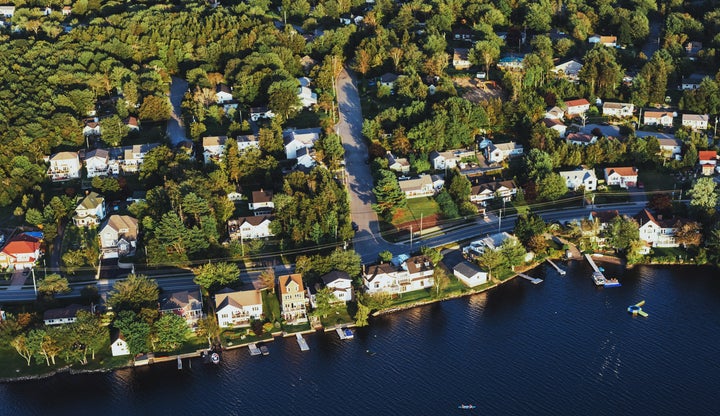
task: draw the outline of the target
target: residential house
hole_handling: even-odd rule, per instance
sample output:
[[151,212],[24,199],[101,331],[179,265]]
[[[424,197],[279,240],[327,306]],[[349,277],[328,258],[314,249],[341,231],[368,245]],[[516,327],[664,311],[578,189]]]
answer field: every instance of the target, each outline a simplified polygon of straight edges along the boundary
[[283,139],[287,159],[293,159],[297,158],[297,150],[301,148],[312,148],[318,139],[319,141],[321,129],[319,128],[311,128],[307,129],[291,129],[283,131]]
[[595,35],[588,38],[588,42],[592,44],[599,44],[603,45],[607,47],[611,47],[615,48],[617,45],[617,36],[609,36]]
[[111,215],[100,229],[99,235],[101,250],[104,258],[114,258],[127,255],[132,255],[136,249],[138,232],[138,220],[132,217],[125,215]]
[[43,314],[43,320],[45,325],[56,325],[69,324],[75,322],[77,319],[77,312],[82,311],[91,312],[91,308],[89,307],[76,304],[72,304],[65,307],[46,310]]
[[632,187],[636,187],[638,174],[638,169],[634,167],[613,167],[604,169],[604,175],[607,186],[618,186],[625,189]]
[[11,268],[18,270],[28,268],[32,268],[35,263],[41,254],[41,239],[33,237],[24,233],[13,238],[4,246],[0,252],[0,268],[5,269]]
[[682,79],[681,86],[681,90],[694,90],[699,88],[704,78],[714,78],[704,74],[694,73],[689,76]]
[[612,223],[614,219],[620,215],[618,210],[606,210],[604,211],[592,211],[588,217],[587,221],[580,222],[580,226],[581,236],[589,242],[591,243],[595,243],[600,247],[604,247],[606,239],[604,231],[608,229]]
[[701,167],[703,175],[708,176],[713,174],[717,166],[717,151],[713,150],[698,151],[699,162],[698,162]]
[[393,155],[390,151],[387,151],[386,156],[388,163],[388,168],[389,170],[405,174],[410,172],[410,164],[406,158],[398,158]]
[[317,104],[317,94],[313,92],[308,86],[308,84],[305,80],[310,80],[306,77],[301,77],[304,79],[298,79],[301,85],[298,90],[298,98],[303,108],[310,107]]
[[259,143],[258,137],[255,135],[238,135],[236,139],[239,151],[242,152],[250,148],[260,148]]
[[212,162],[216,163],[222,160],[223,156],[224,156],[225,146],[227,140],[227,136],[207,136],[203,138],[203,151],[204,161],[206,165]]
[[566,101],[564,103],[566,109],[565,113],[569,116],[571,116],[583,114],[588,111],[590,107],[590,102],[583,98],[582,99],[578,99]]
[[229,220],[227,224],[228,227],[229,239],[234,240],[253,239],[273,236],[270,226],[273,217],[264,215],[253,215]]
[[697,57],[698,53],[703,49],[703,45],[702,42],[696,41],[690,41],[686,43],[685,48],[684,48],[687,56],[692,58]]
[[654,215],[645,208],[634,217],[639,226],[639,238],[651,247],[678,247],[679,245],[674,238],[677,231],[677,227],[687,223],[687,219],[663,219],[662,215]]
[[301,274],[294,274],[279,276],[278,281],[280,300],[283,319],[294,323],[307,321],[307,316],[305,292]]
[[565,139],[568,144],[588,146],[587,145],[593,144],[597,142],[597,137],[591,134],[577,133],[568,133]]
[[547,119],[560,120],[564,120],[564,117],[565,111],[560,108],[561,107],[555,106],[551,108],[546,112],[544,117]]
[[453,35],[453,39],[458,40],[467,41],[471,41],[472,39],[472,30],[467,27],[461,27],[454,29],[452,33]]
[[550,129],[558,132],[559,137],[565,137],[567,129],[567,127],[560,119],[554,119],[546,118],[542,120],[546,127]]
[[304,147],[297,150],[297,158],[296,165],[309,170],[317,164],[316,157],[316,149]]
[[524,55],[508,55],[503,57],[498,60],[497,67],[504,70],[522,70],[524,67]]
[[194,330],[197,325],[197,321],[203,317],[203,305],[200,289],[193,290],[186,290],[167,293],[162,295],[159,308],[161,314],[172,313],[184,318],[188,326]]
[[0,6],[0,15],[6,18],[12,18],[14,14],[15,10],[15,6],[7,5],[2,5],[4,6]]
[[512,180],[507,180],[480,184],[471,187],[471,192],[469,198],[470,202],[486,206],[487,202],[496,198],[500,198],[504,202],[509,202],[517,193],[517,187]]
[[236,185],[231,191],[227,192],[226,196],[227,196],[228,200],[235,202],[241,201],[245,198],[244,196],[242,187],[240,185]]
[[658,125],[666,127],[672,127],[675,114],[673,112],[660,110],[661,111],[648,110],[643,113],[643,123],[646,125]]
[[114,330],[111,339],[111,344],[110,344],[112,356],[114,357],[119,356],[130,355],[130,351],[126,340],[123,334],[118,330]]
[[54,182],[76,179],[80,178],[80,174],[81,166],[79,157],[77,152],[60,152],[53,155],[49,158],[50,165],[46,175]]
[[682,141],[676,138],[672,137],[662,137],[658,139],[660,149],[660,153],[666,157],[670,158],[675,157],[679,157],[682,152]]
[[605,230],[609,227],[613,220],[620,215],[618,210],[605,210],[603,211],[592,211],[589,216],[589,220],[597,223],[599,231]]
[[215,295],[216,312],[219,328],[227,328],[250,325],[252,320],[259,320],[263,315],[263,308],[261,292],[258,290],[250,290],[236,291],[224,290]]
[[579,80],[578,76],[580,71],[582,68],[582,64],[575,60],[570,60],[555,66],[551,71],[560,76],[572,82],[578,82]]
[[153,149],[159,146],[159,143],[150,143],[148,144],[141,144],[130,146],[124,148],[123,172],[128,173],[137,173],[143,162],[146,154]]
[[104,149],[95,149],[86,153],[85,160],[85,164],[88,178],[92,178],[96,176],[106,176],[109,172],[109,152]]
[[275,116],[274,112],[266,107],[254,107],[250,109],[250,117],[252,121],[257,121],[260,119],[265,119],[274,118]]
[[380,86],[382,86],[390,88],[391,90],[394,89],[394,85],[397,80],[400,77],[396,74],[392,73],[385,73],[379,77],[378,82]]
[[469,60],[469,49],[465,48],[455,48],[453,52],[453,66],[455,70],[464,70],[470,68],[472,64]]
[[594,169],[589,169],[582,167],[576,168],[578,169],[567,171],[560,171],[559,173],[565,182],[568,190],[575,191],[582,187],[583,187],[585,191],[595,191],[597,186],[597,178]]
[[708,128],[709,116],[706,114],[701,115],[697,114],[682,114],[682,125],[690,128],[693,130],[705,130]]
[[222,103],[233,101],[232,90],[229,86],[223,83],[221,83],[216,86],[216,91],[215,96],[217,104],[224,104]]
[[260,189],[260,190],[252,192],[251,197],[251,202],[249,202],[248,207],[255,215],[265,215],[271,213],[274,208],[273,197],[274,195],[272,190],[268,190]]
[[466,261],[462,261],[453,268],[453,273],[462,283],[471,288],[482,284],[487,283],[489,277],[488,272],[484,271],[474,264]]
[[393,295],[425,289],[432,287],[434,280],[433,276],[434,266],[426,256],[415,256],[407,259],[398,266],[391,263],[384,263],[371,266],[368,269],[363,275],[363,284],[366,292],[371,294],[384,293]]
[[512,142],[499,144],[489,143],[491,144],[485,148],[485,156],[488,162],[493,163],[501,163],[506,159],[522,155],[524,151],[523,146],[511,141]]
[[324,287],[328,288],[338,301],[346,303],[350,302],[354,299],[354,295],[352,285],[352,279],[348,273],[343,271],[334,270],[322,276],[321,279],[323,281]]
[[603,105],[603,116],[615,117],[619,118],[630,117],[633,115],[634,109],[634,104],[630,103],[609,102],[605,102]]
[[422,175],[417,178],[413,179],[402,180],[398,182],[400,189],[404,192],[406,199],[425,197],[434,195],[435,189],[430,175]]
[[99,225],[100,221],[104,219],[106,215],[106,206],[104,197],[101,196],[95,192],[89,192],[80,202],[75,209],[75,214],[73,217],[73,222],[76,226],[81,227],[95,226]]
[[438,192],[444,187],[445,181],[445,176],[443,175],[430,175],[433,186],[433,187],[437,193]]
[[474,257],[479,256],[485,253],[485,250],[489,250],[494,251],[499,249],[506,240],[516,238],[512,235],[506,232],[500,232],[472,242],[462,250],[464,255],[468,257]]
[[84,121],[84,125],[83,132],[84,136],[101,136],[101,128],[98,121],[95,117],[94,119],[88,119]]
[[139,122],[137,118],[133,116],[130,116],[124,120],[124,123],[130,131],[134,131],[136,132],[140,130],[140,127]]
[[70,6],[64,6],[62,9],[62,15],[65,16],[70,16],[72,13],[72,7]]
[[315,60],[308,55],[304,55],[300,60],[300,63],[303,69],[303,70],[306,74],[310,72],[310,71],[317,63]]
[[450,150],[442,152],[433,151],[429,154],[429,158],[434,170],[441,170],[450,168],[451,169],[457,167],[462,159],[471,158],[475,158],[475,151],[468,149],[459,149],[455,150]]

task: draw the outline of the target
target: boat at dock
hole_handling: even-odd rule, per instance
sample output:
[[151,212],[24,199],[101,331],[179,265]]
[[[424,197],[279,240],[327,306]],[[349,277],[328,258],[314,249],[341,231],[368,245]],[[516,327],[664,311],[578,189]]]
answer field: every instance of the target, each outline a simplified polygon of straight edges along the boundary
[[599,272],[594,272],[592,277],[594,281],[597,286],[603,286],[606,284],[606,280],[603,274]]
[[210,354],[210,361],[214,364],[219,364],[220,360],[220,355],[216,352],[214,352]]
[[610,278],[605,280],[607,281],[604,283],[604,287],[620,287],[621,285],[621,283],[615,278]]
[[458,406],[458,409],[475,409],[477,406],[469,404],[462,404]]
[[260,350],[255,343],[252,343],[248,345],[251,357],[252,356],[262,355]]
[[297,341],[300,347],[301,351],[309,351],[310,349],[306,341],[300,333],[297,333],[296,336]]
[[269,354],[269,350],[267,346],[263,345],[262,344],[259,348],[259,349],[263,356],[268,356]]
[[336,332],[338,335],[340,339],[344,340],[348,339],[352,339],[354,338],[354,334],[351,329],[347,328],[342,328],[338,327],[337,329],[336,327]]

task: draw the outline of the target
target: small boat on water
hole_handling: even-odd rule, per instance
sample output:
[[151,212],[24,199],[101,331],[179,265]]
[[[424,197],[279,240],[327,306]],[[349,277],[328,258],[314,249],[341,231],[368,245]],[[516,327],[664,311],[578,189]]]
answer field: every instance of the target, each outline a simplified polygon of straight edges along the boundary
[[218,364],[220,361],[220,355],[216,352],[212,352],[210,356],[210,359],[213,364]]
[[592,276],[593,280],[597,286],[603,286],[606,282],[606,280],[603,274],[599,272],[594,272]]
[[366,349],[366,354],[370,355],[368,356],[372,356],[376,355],[376,352],[372,351],[368,349],[367,351]]
[[606,282],[604,283],[604,287],[620,287],[621,285],[621,283],[615,278],[609,278],[611,279],[606,279]]
[[351,329],[347,328],[343,328],[337,327],[336,329],[336,333],[337,333],[340,339],[344,340],[348,339],[352,339],[354,338],[354,334]]
[[260,350],[255,343],[252,343],[248,345],[248,346],[250,353],[251,356],[256,356],[261,354],[261,352]]
[[266,345],[261,345],[259,348],[263,356],[265,356],[269,355],[269,350]]
[[469,404],[462,404],[458,406],[458,409],[475,409],[477,406]]

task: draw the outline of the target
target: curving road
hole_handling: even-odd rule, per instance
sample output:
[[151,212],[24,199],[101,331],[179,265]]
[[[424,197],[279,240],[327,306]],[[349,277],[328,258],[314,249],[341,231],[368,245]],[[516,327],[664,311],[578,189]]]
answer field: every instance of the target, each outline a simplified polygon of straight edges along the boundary
[[369,165],[365,163],[368,157],[368,148],[361,134],[363,119],[355,75],[344,68],[337,80],[337,89],[339,116],[339,121],[336,127],[338,133],[342,139],[344,149],[347,175],[347,182],[352,220],[357,224],[358,230],[353,241],[354,248],[362,257],[363,263],[370,263],[377,260],[378,253],[387,250],[396,255],[408,251],[408,247],[401,244],[393,244],[386,241],[380,236],[380,228],[377,215],[372,209],[372,205],[375,201],[375,197],[372,191],[373,185],[373,180]]

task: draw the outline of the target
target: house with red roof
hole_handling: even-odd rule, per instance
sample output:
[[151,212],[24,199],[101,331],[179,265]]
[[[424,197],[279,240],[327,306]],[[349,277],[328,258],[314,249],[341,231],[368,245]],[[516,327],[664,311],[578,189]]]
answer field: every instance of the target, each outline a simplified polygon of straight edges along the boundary
[[626,189],[630,187],[636,187],[638,174],[638,169],[634,167],[614,167],[610,168],[605,168],[604,173],[606,184],[610,186],[615,185],[619,186],[622,188]]
[[29,236],[24,233],[19,236],[14,238],[7,243],[0,252],[0,268],[13,268],[17,270],[32,267],[40,256],[41,252],[41,244],[40,239]]
[[564,102],[566,109],[566,113],[568,116],[579,115],[584,113],[590,109],[590,103],[586,99],[582,98],[583,99],[570,100]]
[[701,167],[703,175],[708,176],[712,175],[717,165],[717,151],[713,150],[704,150],[698,152],[699,161],[698,162]]

